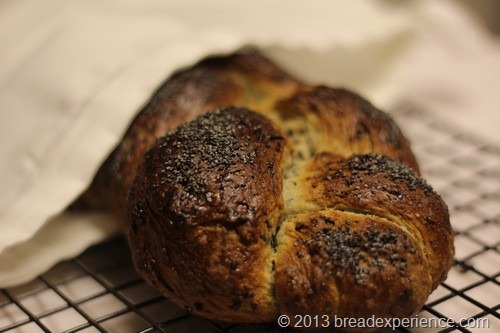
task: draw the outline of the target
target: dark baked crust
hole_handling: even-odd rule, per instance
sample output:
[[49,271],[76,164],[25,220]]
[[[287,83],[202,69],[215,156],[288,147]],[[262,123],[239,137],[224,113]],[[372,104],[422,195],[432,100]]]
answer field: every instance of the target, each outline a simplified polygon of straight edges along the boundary
[[245,109],[231,108],[223,111],[211,112],[181,127],[161,139],[147,154],[131,193],[130,198],[132,217],[128,232],[135,263],[141,273],[149,278],[159,290],[173,298],[181,305],[210,317],[228,321],[271,321],[276,315],[271,269],[272,250],[269,245],[275,232],[280,213],[283,209],[281,171],[276,161],[281,161],[285,140],[266,118]]
[[212,57],[176,74],[164,84],[132,123],[123,140],[100,169],[92,185],[75,206],[103,205],[123,221],[135,265],[142,277],[181,306],[205,317],[231,322],[270,322],[282,313],[332,315],[354,318],[408,316],[418,311],[429,295],[445,278],[453,257],[453,235],[446,206],[439,196],[420,178],[418,165],[407,140],[390,117],[356,94],[343,89],[306,85],[294,79],[258,53],[245,51],[225,57]]

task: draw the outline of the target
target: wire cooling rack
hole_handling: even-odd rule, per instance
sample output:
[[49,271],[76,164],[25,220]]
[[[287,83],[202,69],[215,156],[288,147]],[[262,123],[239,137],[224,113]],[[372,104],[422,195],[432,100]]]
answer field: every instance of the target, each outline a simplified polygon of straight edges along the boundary
[[[439,120],[429,113],[413,108],[405,108],[393,113],[396,119],[412,142],[414,150],[420,162],[424,176],[445,199],[450,209],[452,224],[456,235],[455,242],[456,252],[455,261],[446,281],[435,290],[420,313],[416,317],[426,319],[427,327],[411,327],[400,325],[395,332],[500,332],[500,252],[500,149],[462,132],[448,123]],[[163,332],[176,333],[193,332],[200,333],[223,332],[229,333],[262,332],[289,332],[275,325],[230,325],[209,321],[190,314],[159,294],[135,274],[125,242],[120,238],[116,238],[92,247],[76,258],[62,262],[30,283],[21,286],[0,291],[0,332],[18,333],[55,332]],[[384,333],[388,328],[379,329]]]

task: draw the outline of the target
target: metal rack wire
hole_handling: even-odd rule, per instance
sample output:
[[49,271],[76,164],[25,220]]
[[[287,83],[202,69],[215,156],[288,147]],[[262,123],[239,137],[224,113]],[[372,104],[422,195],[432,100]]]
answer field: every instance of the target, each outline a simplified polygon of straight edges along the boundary
[[[446,281],[435,290],[418,316],[423,318],[446,321],[447,327],[398,327],[397,332],[500,332],[500,147],[491,146],[416,108],[403,108],[393,114],[413,143],[413,148],[421,163],[423,174],[449,205],[453,226],[456,236],[456,251],[455,262]],[[33,281],[24,285],[0,291],[0,332],[121,332],[167,332],[171,333],[192,332],[206,333],[213,332],[242,333],[249,332],[285,332],[276,325],[230,325],[210,321],[191,315],[160,295],[137,276],[133,269],[126,243],[120,238],[116,238],[90,248],[78,257],[61,263]]]

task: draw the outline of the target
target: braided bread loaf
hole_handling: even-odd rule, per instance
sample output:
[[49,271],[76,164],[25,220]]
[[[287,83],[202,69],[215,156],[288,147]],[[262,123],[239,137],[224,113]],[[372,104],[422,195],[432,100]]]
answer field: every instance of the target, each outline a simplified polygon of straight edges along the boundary
[[124,227],[136,267],[142,277],[179,305],[205,317],[230,322],[270,322],[280,314],[314,314],[356,318],[375,316],[380,318],[409,316],[417,312],[430,294],[445,278],[453,257],[453,238],[446,204],[419,175],[418,165],[406,139],[391,118],[357,95],[346,90],[306,85],[294,79],[256,52],[247,50],[229,56],[206,59],[191,68],[176,73],[161,87],[134,121],[120,144],[101,168],[84,199],[102,203],[127,223]]

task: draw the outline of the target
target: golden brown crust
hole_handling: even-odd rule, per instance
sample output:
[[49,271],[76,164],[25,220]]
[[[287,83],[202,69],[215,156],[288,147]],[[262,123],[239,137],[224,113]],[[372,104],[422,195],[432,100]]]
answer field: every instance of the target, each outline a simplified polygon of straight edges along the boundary
[[99,171],[93,184],[80,201],[88,204],[97,198],[123,220],[136,267],[141,276],[178,304],[202,316],[230,322],[271,322],[280,314],[314,314],[356,318],[409,316],[419,310],[429,295],[445,278],[453,257],[453,235],[446,206],[439,196],[420,178],[418,165],[407,140],[390,117],[356,94],[343,89],[308,86],[294,79],[258,53],[248,50],[226,57],[212,57],[174,75],[169,79],[132,123],[123,140]]
[[316,155],[303,175],[302,181],[296,181],[302,185],[301,190],[310,194],[309,199],[321,209],[332,208],[355,212],[359,212],[383,217],[405,229],[408,234],[412,234],[418,240],[427,256],[432,283],[432,290],[445,279],[447,272],[451,266],[453,255],[453,235],[449,222],[449,214],[446,206],[440,197],[426,182],[410,169],[384,156],[371,154],[361,155],[355,155],[346,160],[338,158],[328,153]]
[[431,289],[431,285],[426,258],[417,241],[403,229],[381,217],[354,213],[332,209],[327,209],[317,212],[305,213],[291,217],[283,224],[278,240],[278,253],[276,261],[276,295],[279,305],[280,311],[289,315],[300,314],[325,314],[332,316],[351,318],[369,318],[373,316],[380,318],[409,316],[416,312],[425,301]]
[[324,151],[331,151],[338,155],[347,157],[353,154],[374,153],[382,154],[401,161],[419,173],[418,164],[410,148],[408,140],[402,135],[401,131],[394,121],[385,113],[376,108],[360,96],[344,89],[338,89],[322,86],[316,87],[304,87],[288,98],[280,101],[277,108],[284,124],[291,121],[298,121],[313,127],[315,137],[314,142],[308,143],[314,151],[312,155]]
[[[453,251],[453,238],[446,206],[428,184],[413,171],[402,164],[385,156],[372,154],[354,155],[346,159],[324,151],[309,161],[300,175],[287,181],[300,199],[289,201],[287,207],[291,217],[283,222],[278,238],[278,256],[276,262],[276,286],[278,303],[284,300],[280,310],[289,313],[326,313],[343,317],[367,318],[372,315],[379,317],[407,317],[419,310],[432,290],[443,281],[452,263]],[[291,291],[295,291],[294,298],[290,298]]]

